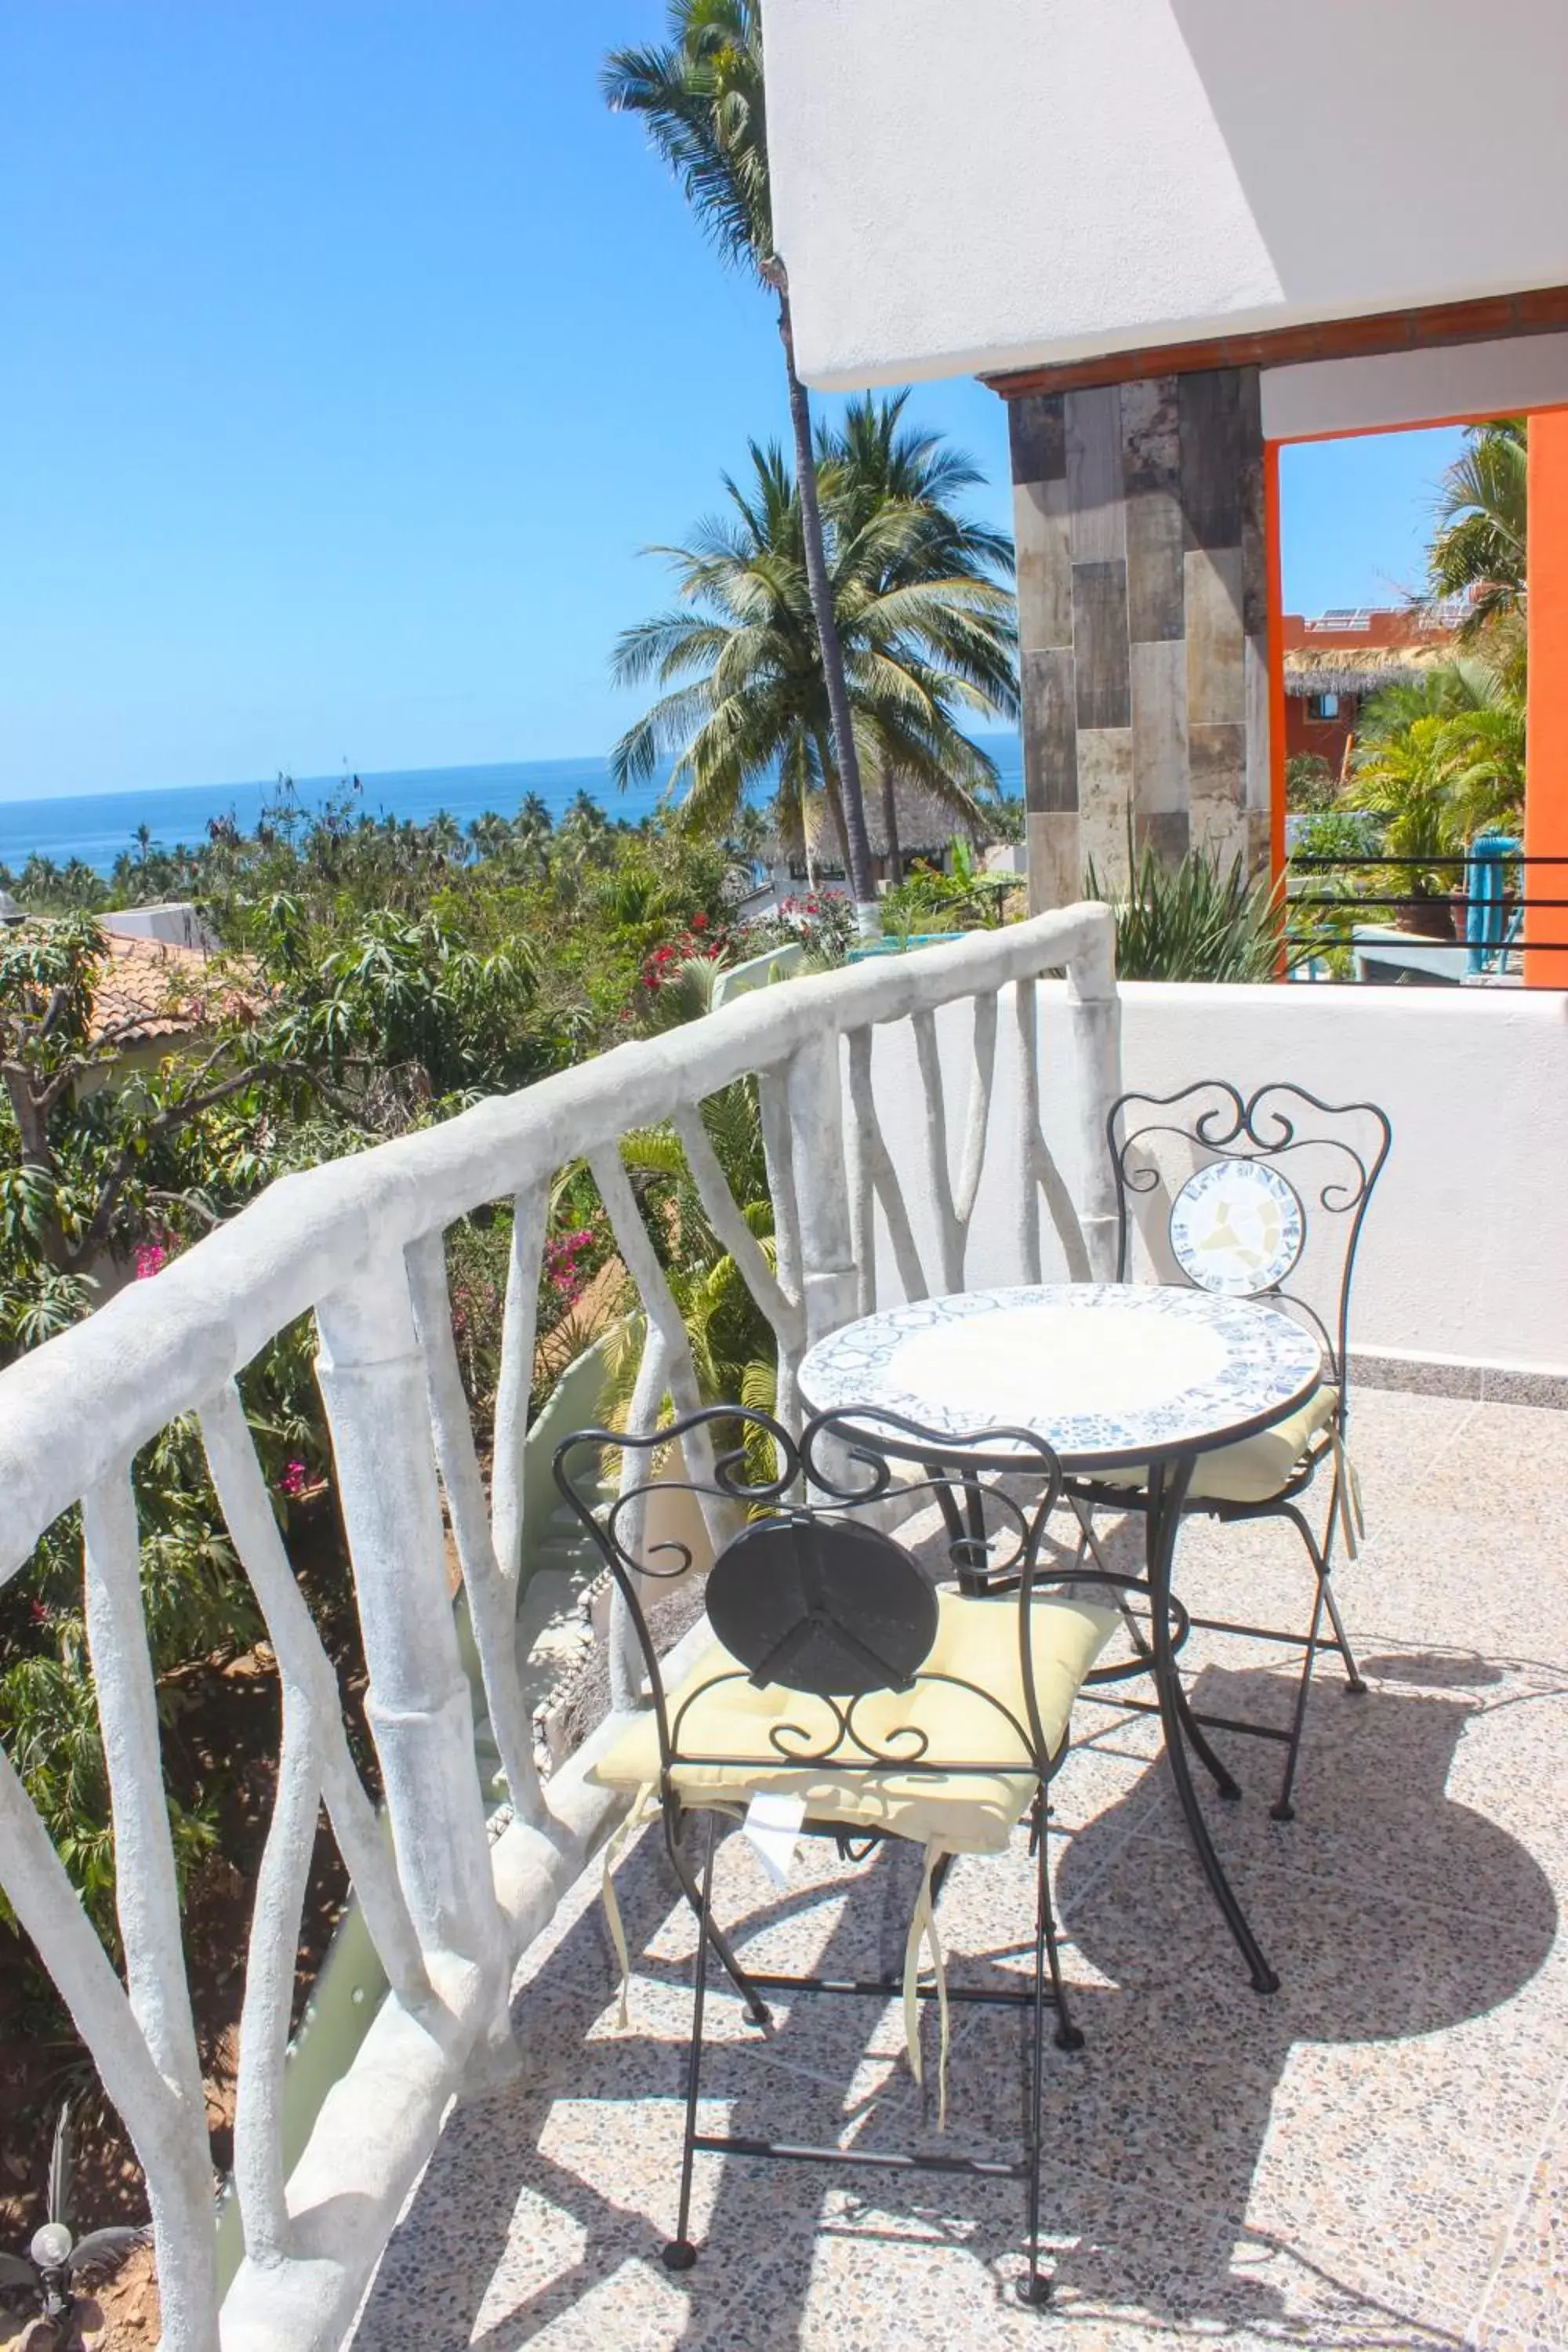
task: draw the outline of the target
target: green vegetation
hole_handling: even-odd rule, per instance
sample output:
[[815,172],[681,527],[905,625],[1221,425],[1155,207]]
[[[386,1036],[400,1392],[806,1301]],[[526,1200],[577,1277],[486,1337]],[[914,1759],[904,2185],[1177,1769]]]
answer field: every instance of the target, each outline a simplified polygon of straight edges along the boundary
[[1470,428],[1465,451],[1445,475],[1438,513],[1438,527],[1429,551],[1429,572],[1434,591],[1440,595],[1466,595],[1471,602],[1460,635],[1467,644],[1500,645],[1521,652],[1527,596],[1527,430],[1523,420],[1504,420]]
[[[283,777],[253,834],[220,819],[199,844],[163,848],[142,828],[109,878],[36,856],[0,878],[32,919],[0,939],[0,1367],[79,1319],[130,1278],[156,1278],[164,1264],[278,1176],[447,1118],[479,1096],[522,1086],[634,1035],[706,1011],[717,967],[795,939],[816,963],[842,961],[858,922],[845,898],[811,896],[749,926],[734,915],[766,835],[804,845],[826,816],[847,871],[856,876],[859,764],[886,790],[911,783],[968,824],[998,798],[994,769],[959,721],[1017,709],[1010,547],[962,511],[975,469],[886,400],[866,400],[784,457],[753,446],[748,488],[727,482],[731,513],[675,551],[680,608],[626,634],[615,654],[618,675],[666,689],[615,755],[621,781],[650,775],[673,747],[679,810],[638,826],[612,821],[584,794],[555,823],[537,797],[461,827],[445,814],[421,824],[371,814],[355,778],[315,813]],[[79,1526],[52,1528],[27,1573],[0,1594],[0,1732],[95,1916],[112,1937],[112,1843],[81,1614]],[[757,29],[749,5],[680,7],[680,49],[616,61],[616,102],[643,112],[721,241],[769,275]],[[189,1424],[160,1437],[133,1465],[157,1681],[171,1739],[197,1685],[244,1660],[259,1631]],[[627,1170],[689,1325],[706,1395],[772,1395],[773,1343],[732,1261],[710,1228],[674,1136],[663,1129],[627,1139]],[[246,1373],[244,1397],[279,1511],[353,1685],[356,1637],[307,1326],[283,1334]],[[592,1179],[579,1167],[560,1182],[546,1249],[535,1401],[576,1353],[633,1307]],[[448,1234],[448,1274],[458,1357],[482,1444],[493,1415],[511,1222],[505,1204],[476,1212]],[[205,964],[172,963],[167,1002],[106,1022],[98,1005],[114,950],[95,919],[111,907],[189,899],[221,946]],[[752,1233],[773,1247],[755,1091],[742,1083],[703,1108],[705,1124]],[[956,846],[951,877],[917,871],[892,900],[902,930],[999,920],[1005,889]],[[187,1743],[171,1781],[181,1867],[200,1864],[216,1843],[230,1762],[223,1731]],[[772,823],[754,796],[772,784]]]
[[1338,784],[1332,766],[1321,753],[1299,752],[1289,756],[1286,765],[1286,805],[1289,812],[1313,812],[1331,807],[1337,793]]
[[918,862],[902,882],[884,894],[884,929],[905,935],[1000,927],[1005,919],[1023,912],[1025,889],[1024,877],[1010,874],[994,874],[982,868],[967,841],[956,837],[950,846],[946,866],[941,870]]
[[[223,943],[195,988],[160,1008],[190,1025],[157,1060],[94,1016],[109,943],[89,913],[0,932],[0,1365],[68,1327],[127,1279],[157,1277],[166,1261],[280,1174],[449,1117],[479,1095],[527,1083],[670,1017],[672,969],[711,970],[790,936],[835,959],[850,925],[843,900],[741,929],[731,916],[740,848],[661,824],[616,825],[583,800],[554,827],[538,803],[459,829],[446,818],[421,827],[365,815],[351,788],[317,818],[285,786],[253,836],[220,823],[202,845],[163,854],[145,842],[101,898],[189,892]],[[234,1768],[219,1736],[185,1738],[194,1687],[249,1651],[259,1631],[188,1423],[150,1444],[133,1468],[143,1535],[143,1591],[168,1739],[177,1849],[183,1869],[212,1853]],[[50,1531],[27,1571],[0,1593],[0,1731],[95,1918],[112,1937],[112,1845],[81,1611],[80,1529],[74,1513]],[[283,1333],[245,1374],[244,1400],[279,1513],[353,1685],[354,1637],[308,1322]],[[537,1374],[542,1390],[622,1309],[622,1286],[594,1186],[581,1171],[560,1189],[545,1261]],[[447,1248],[455,1333],[481,1438],[493,1411],[510,1218],[502,1206],[459,1223]],[[712,1270],[712,1250],[669,1168],[634,1173],[695,1306]],[[28,910],[60,903],[57,875],[36,866],[5,881]],[[710,1284],[715,1364],[727,1368],[722,1272]]]

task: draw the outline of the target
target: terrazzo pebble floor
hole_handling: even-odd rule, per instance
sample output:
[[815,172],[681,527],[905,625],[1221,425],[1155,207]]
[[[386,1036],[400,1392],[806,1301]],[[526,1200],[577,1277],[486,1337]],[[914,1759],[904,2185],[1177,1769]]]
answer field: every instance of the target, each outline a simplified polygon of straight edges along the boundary
[[[515,2019],[528,2069],[521,2089],[454,2110],[360,2315],[355,2352],[1155,2352],[1167,2346],[1568,2347],[1568,1415],[1536,1408],[1362,1391],[1353,1435],[1368,1502],[1369,1540],[1337,1584],[1370,1692],[1348,1697],[1330,1662],[1314,1693],[1294,1822],[1269,1819],[1277,1749],[1222,1739],[1245,1796],[1210,1811],[1233,1881],[1283,1982],[1272,1998],[1256,1996],[1194,1866],[1150,1718],[1080,1704],[1074,1753],[1056,1784],[1052,1842],[1066,1969],[1082,2052],[1047,2052],[1045,2208],[1055,2294],[1041,2315],[1011,2299],[1024,2260],[1020,2184],[698,2157],[693,2270],[672,2276],[658,2257],[675,2220],[693,1931],[653,1828],[630,1848],[617,1878],[635,1956],[628,2029],[616,2025],[616,1973],[592,1871],[519,1970]],[[730,1996],[710,1991],[704,2128],[820,2141],[1011,2156],[1022,2113],[1021,2035],[1004,2011],[956,2011],[945,2139],[921,2092],[910,2076],[898,2010],[868,2000],[798,2000],[760,2040]],[[919,1876],[915,1854],[893,1848],[856,1867],[811,1845],[781,1894],[735,1836],[720,1850],[720,1903],[755,1966],[896,1974]],[[1196,1612],[1294,1622],[1304,1604],[1304,1561],[1284,1531],[1194,1524],[1183,1533],[1177,1587]],[[1026,1969],[1033,1870],[1020,1843],[1005,1860],[957,1862],[939,1908],[953,1981],[993,1982]],[[1290,1688],[1285,1656],[1195,1635],[1188,1652],[1202,1703],[1220,1713],[1281,1715]]]

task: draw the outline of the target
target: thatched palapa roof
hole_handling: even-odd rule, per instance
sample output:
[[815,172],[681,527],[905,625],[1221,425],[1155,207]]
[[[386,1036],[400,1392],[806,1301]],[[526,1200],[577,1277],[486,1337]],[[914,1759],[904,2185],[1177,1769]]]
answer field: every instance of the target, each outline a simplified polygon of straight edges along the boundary
[[1324,694],[1363,696],[1390,686],[1417,684],[1427,671],[1450,656],[1447,646],[1406,644],[1388,646],[1287,648],[1283,658],[1286,695],[1301,698]]
[[[984,803],[979,805],[979,824],[921,787],[900,782],[895,788],[900,847],[902,855],[934,856],[945,851],[956,835],[973,842],[988,838]],[[868,780],[864,798],[867,827],[872,857],[885,858],[890,852],[881,786]],[[818,798],[810,811],[814,843],[825,870],[836,866],[838,847],[826,803]],[[800,856],[800,843],[775,833],[763,849],[771,863]]]

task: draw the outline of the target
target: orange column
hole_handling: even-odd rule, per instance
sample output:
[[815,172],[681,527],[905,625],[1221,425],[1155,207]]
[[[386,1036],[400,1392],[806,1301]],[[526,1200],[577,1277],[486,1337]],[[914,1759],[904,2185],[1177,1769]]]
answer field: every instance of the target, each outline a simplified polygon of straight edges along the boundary
[[[1527,857],[1568,856],[1568,411],[1536,412],[1529,420],[1528,496],[1528,638],[1529,658],[1527,781],[1523,844]],[[1568,987],[1568,909],[1526,912],[1524,976],[1529,986]],[[1527,870],[1526,897],[1568,899],[1567,865]],[[1549,951],[1544,942],[1562,943]]]
[[1279,444],[1267,444],[1264,452],[1264,467],[1268,686],[1268,734],[1270,785],[1270,862],[1272,877],[1277,883],[1286,865],[1286,708],[1283,636],[1282,547]]

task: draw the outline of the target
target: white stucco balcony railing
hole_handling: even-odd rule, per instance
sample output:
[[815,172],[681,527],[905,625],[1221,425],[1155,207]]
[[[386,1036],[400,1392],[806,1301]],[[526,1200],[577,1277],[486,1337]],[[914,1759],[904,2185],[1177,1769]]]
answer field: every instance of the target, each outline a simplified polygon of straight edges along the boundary
[[[616,1051],[429,1131],[279,1182],[231,1223],[0,1377],[0,1582],[21,1573],[45,1529],[81,1503],[87,1626],[113,1808],[124,1979],[110,1962],[9,1760],[0,1755],[0,1876],[128,2127],[147,2177],[169,2352],[331,2347],[340,2341],[454,2091],[501,2080],[515,2063],[506,2008],[511,1965],[605,1832],[616,1801],[568,1769],[540,1787],[517,1674],[514,1627],[522,1519],[521,1468],[551,1178],[565,1161],[585,1155],[646,1312],[647,1337],[631,1419],[651,1427],[662,1397],[698,1402],[689,1342],[623,1167],[618,1140],[633,1128],[672,1121],[707,1212],[777,1337],[784,1416],[803,1349],[875,1296],[879,1235],[902,1290],[962,1283],[977,1200],[1008,1201],[1008,1258],[1018,1273],[1107,1271],[1113,1222],[1101,1137],[1120,1065],[1110,913],[1087,905],[938,949],[763,990],[687,1028]],[[194,1412],[228,1529],[265,1619],[282,1683],[282,1745],[275,1811],[256,1885],[241,2030],[234,2168],[247,2256],[220,2313],[210,2160],[142,1609],[132,1456],[167,1423]],[[357,1596],[391,1846],[349,1755],[334,1675],[290,1569],[234,1384],[237,1373],[287,1324],[314,1311],[320,1370]],[[392,1990],[348,2076],[328,2098],[303,2157],[286,2180],[281,2104],[297,1944],[318,1813],[324,1804]],[[442,1237],[455,1218],[509,1197],[515,1211],[491,1492],[481,1476],[454,1346]],[[746,1073],[757,1076],[776,1232],[776,1272],[749,1234],[697,1114],[701,1100]],[[490,1843],[445,1566],[443,1507],[454,1538],[514,1819]],[[1075,1199],[1041,1131],[1037,980],[1064,969],[1071,1070],[1063,1162],[1079,1170]],[[878,1033],[923,1100],[920,1142],[887,1145]],[[612,1626],[615,1696],[628,1700],[631,1668]]]

